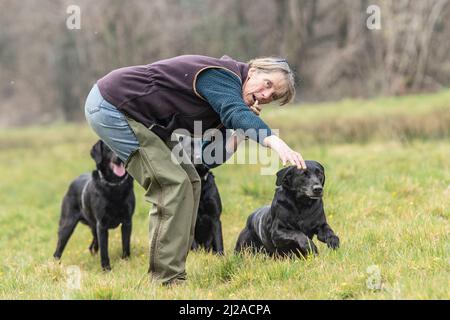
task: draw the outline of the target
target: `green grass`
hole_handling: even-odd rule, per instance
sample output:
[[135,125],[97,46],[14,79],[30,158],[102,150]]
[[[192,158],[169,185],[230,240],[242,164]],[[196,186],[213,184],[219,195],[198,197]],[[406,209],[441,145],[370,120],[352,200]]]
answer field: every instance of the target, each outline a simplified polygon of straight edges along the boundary
[[[132,238],[132,258],[127,261],[121,260],[120,229],[110,231],[110,255],[113,272],[102,273],[98,256],[92,257],[87,250],[92,237],[87,227],[79,224],[65,251],[60,265],[52,260],[57,238],[56,234],[61,200],[71,180],[80,174],[94,169],[88,151],[97,138],[86,125],[57,124],[53,126],[0,130],[0,257],[0,299],[407,299],[450,299],[450,160],[450,141],[448,116],[433,116],[437,112],[450,113],[449,90],[437,94],[396,98],[382,98],[370,101],[349,100],[332,104],[264,110],[262,116],[302,153],[305,158],[318,160],[325,165],[327,177],[324,200],[328,221],[341,239],[341,248],[333,252],[317,241],[320,255],[310,259],[275,260],[262,256],[237,256],[231,251],[248,215],[255,209],[270,202],[274,191],[275,176],[261,176],[259,165],[226,165],[214,170],[224,207],[222,215],[226,256],[218,257],[202,252],[190,253],[187,263],[189,281],[184,285],[172,288],[159,287],[150,282],[147,276],[148,260],[148,203],[144,202],[142,189],[136,184],[137,203]],[[361,128],[350,135],[344,130],[337,129],[329,142],[323,134],[319,142],[313,143],[325,126],[337,121],[344,127],[355,125],[354,118],[366,118],[379,129],[360,135]],[[366,283],[370,276],[366,269],[373,265],[377,265],[381,272],[382,289],[369,289]],[[81,289],[69,289],[67,270],[73,264],[81,269]],[[393,124],[404,123],[388,134],[382,134],[382,119],[395,118]],[[411,133],[410,127],[418,129]]]

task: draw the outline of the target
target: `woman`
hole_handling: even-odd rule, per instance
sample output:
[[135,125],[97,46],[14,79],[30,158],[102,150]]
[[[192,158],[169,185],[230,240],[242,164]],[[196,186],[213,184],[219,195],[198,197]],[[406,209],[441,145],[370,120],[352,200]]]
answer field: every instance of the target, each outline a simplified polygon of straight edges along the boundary
[[[150,216],[150,261],[149,272],[154,279],[164,284],[170,284],[186,279],[185,263],[194,235],[196,216],[200,195],[200,180],[191,162],[185,159],[179,163],[172,161],[171,150],[175,144],[170,141],[171,134],[178,129],[184,129],[194,134],[195,121],[201,121],[202,133],[211,128],[254,130],[258,133],[249,137],[277,152],[284,165],[288,162],[300,168],[307,168],[301,155],[293,150],[277,136],[272,134],[270,129],[258,116],[262,105],[277,100],[283,105],[293,100],[295,92],[293,75],[286,60],[277,58],[261,58],[242,63],[225,56],[220,59],[196,55],[185,55],[145,65],[128,67],[115,70],[99,80],[88,95],[85,107],[85,113],[88,123],[98,135],[123,161],[127,170],[146,191],[146,200],[154,204]],[[233,136],[227,143],[234,151],[241,140],[240,136]]]

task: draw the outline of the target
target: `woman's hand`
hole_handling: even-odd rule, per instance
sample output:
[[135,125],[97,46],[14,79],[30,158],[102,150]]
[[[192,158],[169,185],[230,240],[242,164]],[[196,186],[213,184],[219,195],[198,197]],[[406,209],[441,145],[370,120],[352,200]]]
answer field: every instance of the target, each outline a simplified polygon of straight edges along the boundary
[[289,162],[293,165],[296,165],[298,169],[306,169],[306,165],[304,160],[300,153],[296,152],[289,147],[285,142],[275,135],[270,135],[272,136],[266,137],[263,141],[264,145],[268,147],[277,152],[284,166]]

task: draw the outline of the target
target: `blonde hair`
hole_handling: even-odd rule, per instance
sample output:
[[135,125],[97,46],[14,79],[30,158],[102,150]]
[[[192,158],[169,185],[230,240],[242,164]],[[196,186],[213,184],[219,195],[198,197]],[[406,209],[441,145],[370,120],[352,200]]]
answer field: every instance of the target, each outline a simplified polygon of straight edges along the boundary
[[270,73],[277,72],[281,72],[285,77],[287,84],[285,90],[277,100],[280,100],[280,105],[284,105],[293,101],[295,97],[296,92],[295,87],[295,80],[294,75],[286,59],[281,58],[277,57],[262,57],[253,59],[248,62],[250,68],[254,68],[261,72]]

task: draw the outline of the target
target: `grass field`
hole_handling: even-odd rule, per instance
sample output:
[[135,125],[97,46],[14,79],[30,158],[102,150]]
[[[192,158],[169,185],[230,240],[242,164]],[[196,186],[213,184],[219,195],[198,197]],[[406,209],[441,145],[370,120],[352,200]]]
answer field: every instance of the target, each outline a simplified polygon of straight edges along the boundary
[[[69,242],[60,264],[54,262],[52,256],[56,243],[60,203],[70,181],[81,173],[92,170],[94,164],[89,155],[90,146],[97,140],[87,125],[59,124],[53,126],[0,130],[0,299],[450,299],[450,90],[434,94],[396,98],[382,98],[369,101],[349,100],[335,103],[266,109],[261,116],[274,128],[279,128],[282,136],[308,159],[318,160],[325,165],[327,177],[324,200],[328,221],[341,239],[341,249],[332,252],[316,240],[320,255],[307,260],[274,260],[261,256],[237,256],[231,251],[248,215],[256,208],[271,202],[274,190],[275,176],[260,176],[259,165],[224,165],[214,171],[223,202],[222,217],[226,255],[220,258],[203,252],[190,253],[187,265],[189,280],[185,285],[169,288],[154,286],[147,277],[148,259],[148,216],[149,204],[144,201],[142,189],[136,184],[137,203],[132,236],[132,258],[128,261],[121,260],[120,228],[110,232],[110,255],[113,272],[101,272],[99,257],[92,257],[87,250],[92,237],[87,227],[79,225]],[[80,289],[73,288],[68,277],[69,266],[77,266],[81,272]],[[369,285],[377,276],[378,269],[380,285]]]

